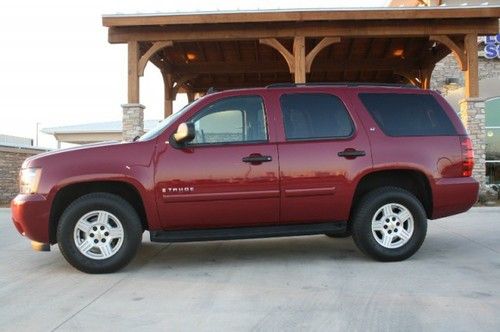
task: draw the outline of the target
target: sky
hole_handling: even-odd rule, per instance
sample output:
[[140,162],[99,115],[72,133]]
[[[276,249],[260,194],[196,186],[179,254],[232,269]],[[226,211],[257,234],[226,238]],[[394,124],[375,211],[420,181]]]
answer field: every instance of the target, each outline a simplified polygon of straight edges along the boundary
[[[176,12],[230,10],[315,8],[345,7],[347,2],[349,7],[383,7],[388,0],[361,0],[337,1],[310,0],[306,1],[287,0],[223,1],[219,0],[205,1],[193,0],[189,1],[115,0],[65,0],[0,1],[0,134],[28,137],[35,139],[38,128],[106,121],[121,121],[121,105],[127,101],[127,46],[120,44],[111,45],[107,41],[107,28],[102,26],[101,14]],[[163,115],[163,82],[159,70],[149,63],[141,80],[141,103],[146,106],[145,119],[161,119]],[[58,145],[52,136],[39,133],[39,146],[54,148]],[[182,94],[174,104],[174,109],[179,109],[188,101]]]

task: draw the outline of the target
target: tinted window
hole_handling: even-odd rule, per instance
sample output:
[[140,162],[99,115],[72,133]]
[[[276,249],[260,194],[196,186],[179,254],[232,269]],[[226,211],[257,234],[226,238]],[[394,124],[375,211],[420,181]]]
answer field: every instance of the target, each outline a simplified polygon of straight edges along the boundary
[[290,140],[299,139],[313,139],[346,137],[351,135],[353,131],[353,125],[345,107],[338,97],[326,94],[288,94],[281,96],[280,101],[284,122],[286,138]]
[[265,122],[263,100],[257,96],[244,96],[224,99],[214,103],[200,111],[191,121],[195,124],[196,135],[191,144],[206,144],[248,142],[261,141],[267,140],[267,135]]
[[455,135],[456,132],[445,112],[432,95],[415,94],[364,93],[359,95],[361,100],[386,135],[393,136],[426,136]]

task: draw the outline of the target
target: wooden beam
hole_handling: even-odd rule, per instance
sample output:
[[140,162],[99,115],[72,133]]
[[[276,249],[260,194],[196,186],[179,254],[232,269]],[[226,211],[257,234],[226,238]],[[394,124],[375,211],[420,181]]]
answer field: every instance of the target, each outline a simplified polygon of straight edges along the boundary
[[325,37],[307,54],[306,59],[306,72],[309,73],[311,69],[311,66],[315,58],[319,52],[330,45],[335,44],[333,43],[338,43],[342,40],[341,39],[340,37]]
[[[171,65],[171,71],[179,75],[198,74],[219,74],[264,73],[288,73],[289,69],[286,63],[282,62],[263,62],[259,63],[253,62],[197,62],[199,63],[179,64],[175,64]],[[406,68],[411,69],[418,69],[422,67],[418,59],[405,59],[393,58],[381,59],[377,58],[369,59],[343,59],[331,59],[327,62],[315,62],[311,69],[315,72],[334,72],[348,70],[385,70],[402,69]]]
[[397,20],[309,22],[277,23],[270,26],[265,24],[204,24],[193,26],[154,26],[114,27],[109,29],[108,38],[110,43],[125,43],[130,40],[145,41],[213,41],[282,38],[292,38],[296,36],[319,37],[331,36],[350,37],[393,37],[443,35],[457,35],[471,33],[482,35],[494,34],[498,33],[498,18],[481,18],[479,19],[455,20]]
[[128,103],[139,103],[139,78],[138,71],[139,49],[139,43],[136,41],[129,41],[128,44]]
[[466,34],[464,42],[467,59],[467,69],[465,72],[465,96],[468,98],[479,97],[479,87],[478,64],[478,51],[477,34]]
[[170,41],[159,41],[159,42],[152,43],[154,44],[144,53],[146,54],[142,55],[139,61],[138,68],[138,75],[143,77],[145,68],[148,62],[154,54],[155,54],[160,50],[166,47],[172,46],[174,44]]
[[300,36],[294,38],[293,48],[294,66],[294,77],[295,83],[306,83],[306,66],[305,43],[305,37]]
[[281,54],[287,63],[289,68],[290,73],[293,73],[295,69],[294,55],[293,55],[275,38],[267,38],[265,39],[261,39],[258,41],[262,44],[269,46],[273,48]]
[[452,40],[447,36],[445,35],[431,35],[428,40],[435,41],[444,45],[449,48],[452,52],[454,56],[462,71],[465,71],[467,68],[467,63],[466,59],[465,50],[460,47]]

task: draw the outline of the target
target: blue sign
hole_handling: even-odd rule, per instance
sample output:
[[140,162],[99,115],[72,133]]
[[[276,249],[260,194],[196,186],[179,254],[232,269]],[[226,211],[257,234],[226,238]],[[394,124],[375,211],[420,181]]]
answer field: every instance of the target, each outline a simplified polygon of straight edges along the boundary
[[499,58],[500,60],[500,34],[495,35],[497,36],[486,36],[485,39],[485,43],[484,54],[485,58],[490,59]]

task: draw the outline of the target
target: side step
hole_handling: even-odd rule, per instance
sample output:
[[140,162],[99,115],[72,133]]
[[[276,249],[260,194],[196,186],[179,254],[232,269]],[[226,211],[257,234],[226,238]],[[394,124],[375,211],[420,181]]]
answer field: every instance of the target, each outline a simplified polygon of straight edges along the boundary
[[317,223],[305,224],[280,225],[266,226],[245,227],[223,228],[199,229],[150,231],[150,240],[153,242],[182,242],[205,241],[227,240],[276,237],[311,235],[330,233],[343,233],[346,229],[347,223],[344,221],[340,222]]

